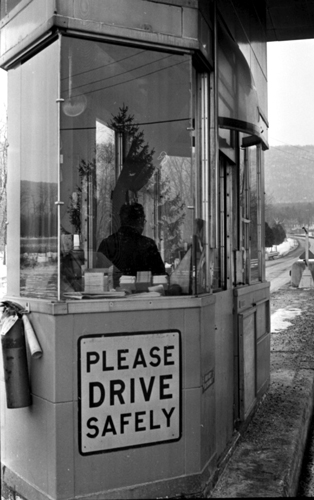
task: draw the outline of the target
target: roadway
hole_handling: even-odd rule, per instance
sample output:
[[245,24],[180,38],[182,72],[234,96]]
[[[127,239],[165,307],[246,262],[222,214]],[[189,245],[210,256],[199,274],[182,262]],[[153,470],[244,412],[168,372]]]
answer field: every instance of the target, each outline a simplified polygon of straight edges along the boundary
[[[266,261],[266,280],[270,282],[270,292],[274,292],[284,285],[290,281],[290,272],[293,264],[299,257],[303,252],[305,248],[305,237],[293,236],[294,239],[298,240],[299,246],[292,250],[288,255]],[[309,247],[314,254],[313,247],[314,243],[313,239],[309,239]]]

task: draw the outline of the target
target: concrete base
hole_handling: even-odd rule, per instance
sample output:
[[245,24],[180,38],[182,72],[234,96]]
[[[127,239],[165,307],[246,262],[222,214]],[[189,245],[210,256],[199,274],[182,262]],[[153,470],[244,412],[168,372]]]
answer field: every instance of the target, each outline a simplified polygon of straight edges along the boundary
[[[139,499],[173,498],[179,495],[185,496],[184,492],[189,491],[192,498],[206,498],[207,489],[212,484],[214,475],[216,460],[216,455],[214,455],[200,474],[195,474],[188,476],[175,478],[170,480],[158,481],[148,484],[144,484],[131,488],[122,488],[94,493],[91,498],[90,494],[75,496],[79,500],[116,500]],[[13,472],[1,464],[2,477],[1,478],[1,500],[50,500],[50,497],[45,494],[24,481]],[[66,500],[73,500],[73,497],[67,497]],[[23,490],[23,497],[19,492]],[[61,498],[65,500],[65,496]]]
[[309,259],[308,263],[309,263],[308,269],[307,267],[304,261],[305,260],[299,260],[293,263],[291,270],[291,285],[294,287],[299,287],[303,273],[304,273],[305,269],[309,270],[313,279],[314,271],[314,259]]
[[314,286],[312,275],[311,271],[307,268],[303,271],[303,272],[300,283],[299,284],[299,288],[309,288]]

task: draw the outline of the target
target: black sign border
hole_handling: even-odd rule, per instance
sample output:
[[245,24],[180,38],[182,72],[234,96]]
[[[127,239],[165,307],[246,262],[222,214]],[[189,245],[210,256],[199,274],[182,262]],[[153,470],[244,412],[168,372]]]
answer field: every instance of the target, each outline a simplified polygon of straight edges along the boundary
[[[167,443],[179,441],[182,437],[182,344],[181,331],[177,329],[165,329],[167,330],[127,332],[104,334],[93,334],[83,335],[78,338],[77,343],[78,348],[77,352],[78,380],[78,397],[77,401],[78,407],[78,446],[80,455],[85,456],[121,451],[129,449],[140,448],[150,446],[155,446]],[[172,439],[167,439],[163,441],[153,442],[135,445],[116,448],[112,448],[107,450],[100,450],[88,452],[84,452],[82,449],[82,412],[81,389],[81,344],[82,340],[88,338],[111,337],[154,334],[159,334],[161,333],[178,333],[179,337],[178,339],[179,349],[179,437]]]

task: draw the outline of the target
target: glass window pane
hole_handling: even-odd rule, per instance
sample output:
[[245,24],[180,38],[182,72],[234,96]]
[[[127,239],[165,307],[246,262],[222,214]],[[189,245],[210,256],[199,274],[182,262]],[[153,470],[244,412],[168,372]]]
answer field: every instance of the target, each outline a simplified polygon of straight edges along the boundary
[[58,43],[54,43],[23,64],[21,74],[21,157],[23,161],[21,165],[21,233],[20,264],[20,292],[22,296],[31,296],[45,298],[57,298],[57,217],[55,203],[57,199],[57,144],[58,130],[57,107],[56,101],[58,94],[58,70],[59,50]]
[[259,279],[258,251],[258,218],[257,211],[258,213],[257,170],[257,155],[256,146],[252,146],[254,147],[249,148],[249,157],[250,179],[250,226],[249,224],[250,232],[250,254],[251,276],[251,281],[255,281]]
[[22,2],[22,0],[0,0],[0,11],[1,19],[6,15],[10,13],[12,9],[18,5],[18,4]]
[[250,266],[249,251],[250,246],[249,243],[249,226],[250,222],[249,215],[249,180],[248,157],[248,150],[240,148],[240,211],[242,224],[241,225],[241,244],[243,276],[243,283],[249,283],[250,270],[249,267]]
[[[62,41],[61,88],[63,100],[61,118],[62,167],[61,198],[65,205],[61,208],[62,258],[62,290],[70,292],[84,289],[83,274],[88,269],[99,267],[110,272],[112,265],[114,273],[112,286],[118,288],[121,275],[134,275],[135,271],[148,271],[150,250],[155,256],[158,264],[152,268],[152,274],[164,274],[167,269],[173,290],[182,293],[191,293],[193,213],[187,206],[193,205],[192,188],[194,173],[191,158],[191,137],[188,129],[191,123],[190,100],[191,65],[190,57],[110,44],[64,37]],[[131,247],[123,244],[119,251],[123,256],[115,257],[108,251],[107,244],[118,245],[116,240],[100,247],[103,240],[121,229],[120,210],[123,205],[133,205],[137,203],[143,206],[145,215],[143,235],[151,239],[145,258],[138,264],[137,248],[133,257],[128,257]]]
[[240,175],[240,191],[241,189],[240,197],[242,217],[242,240],[244,279],[245,284],[259,280],[259,250],[258,231],[259,223],[258,212],[259,208],[258,203],[258,187],[257,164],[257,147],[253,146],[241,150]]

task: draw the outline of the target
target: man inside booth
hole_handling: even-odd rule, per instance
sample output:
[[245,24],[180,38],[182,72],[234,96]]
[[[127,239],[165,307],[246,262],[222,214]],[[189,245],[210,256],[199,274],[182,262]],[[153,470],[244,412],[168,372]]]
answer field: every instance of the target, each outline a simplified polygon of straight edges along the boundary
[[120,275],[136,276],[139,271],[150,271],[152,275],[166,275],[165,267],[156,244],[153,239],[142,235],[146,221],[144,209],[142,205],[138,203],[132,204],[123,204],[119,212],[120,220],[120,228],[114,233],[103,240],[100,244],[98,251],[104,255],[109,259],[116,269],[114,276],[114,287],[118,286]]

